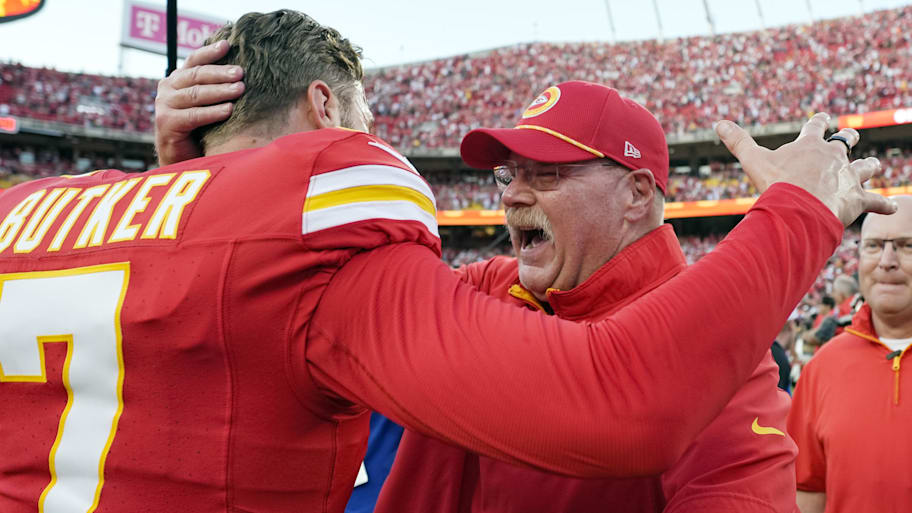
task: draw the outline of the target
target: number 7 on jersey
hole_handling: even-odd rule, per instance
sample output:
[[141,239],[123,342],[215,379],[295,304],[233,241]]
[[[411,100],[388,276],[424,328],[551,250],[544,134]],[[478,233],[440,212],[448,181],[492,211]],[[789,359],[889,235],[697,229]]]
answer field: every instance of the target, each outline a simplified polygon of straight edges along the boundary
[[47,457],[51,479],[38,500],[38,511],[43,513],[92,512],[97,507],[104,479],[105,459],[115,436],[118,420],[123,409],[122,389],[124,376],[120,315],[127,289],[130,271],[129,262],[53,271],[0,274],[0,388],[11,382],[46,383],[45,345],[63,342],[67,347],[62,379],[67,395],[66,405],[61,414],[56,438]]

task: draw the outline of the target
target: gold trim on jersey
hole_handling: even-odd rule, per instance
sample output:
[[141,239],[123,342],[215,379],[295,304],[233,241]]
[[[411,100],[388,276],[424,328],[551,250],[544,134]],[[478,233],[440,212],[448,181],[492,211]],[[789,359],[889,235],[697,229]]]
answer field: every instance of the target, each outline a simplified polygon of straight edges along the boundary
[[410,201],[432,215],[436,215],[436,208],[429,198],[414,190],[406,187],[393,185],[376,185],[374,186],[361,186],[329,192],[308,198],[305,207],[305,211],[317,210],[343,204],[379,201]]
[[438,236],[435,201],[430,187],[414,172],[399,167],[377,164],[356,166],[312,176],[302,211],[302,233],[307,234],[352,223],[374,219],[386,219],[421,222],[434,236]]

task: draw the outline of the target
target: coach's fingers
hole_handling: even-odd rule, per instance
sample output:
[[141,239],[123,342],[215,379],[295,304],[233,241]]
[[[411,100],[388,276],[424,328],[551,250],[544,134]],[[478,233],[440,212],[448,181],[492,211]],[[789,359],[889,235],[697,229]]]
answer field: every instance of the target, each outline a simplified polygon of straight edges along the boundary
[[227,40],[221,40],[211,44],[201,47],[190,54],[180,68],[184,69],[206,64],[210,64],[225,56],[227,54],[230,47]]
[[825,113],[818,113],[813,115],[810,119],[802,128],[797,139],[808,136],[818,138],[822,138],[829,126],[830,116]]
[[156,120],[159,127],[165,126],[167,130],[158,130],[161,131],[167,131],[168,134],[180,134],[184,137],[192,131],[200,127],[227,119],[231,114],[233,107],[233,103],[222,103],[220,104],[202,107],[196,107],[172,111],[171,115],[167,116],[163,116]]
[[170,107],[176,109],[184,109],[196,107],[208,106],[237,99],[245,91],[245,85],[242,81],[226,84],[196,85],[176,90],[165,98],[165,103]]
[[[827,144],[832,145],[839,150],[839,152],[844,153],[848,155],[860,139],[860,134],[855,129],[849,128],[844,128],[833,134],[827,138]],[[842,141],[844,138],[845,142]]]
[[863,201],[863,207],[865,212],[869,212],[887,215],[895,213],[898,207],[895,201],[875,193],[869,192],[864,192]]
[[720,139],[732,154],[741,163],[743,168],[749,167],[752,159],[756,158],[756,154],[761,148],[753,139],[748,132],[736,124],[727,120],[723,120],[716,124],[716,132]]
[[244,74],[241,67],[234,65],[220,65],[208,64],[184,69],[179,69],[174,72],[167,78],[162,80],[162,83],[176,90],[187,88],[196,85],[221,84],[240,82]]
[[850,145],[853,147],[858,143],[860,139],[860,135],[858,131],[853,128],[848,127],[840,130],[832,135],[838,135],[846,138]]
[[860,183],[865,183],[872,177],[880,172],[882,167],[879,159],[872,157],[853,161],[850,165],[852,169],[858,177]]

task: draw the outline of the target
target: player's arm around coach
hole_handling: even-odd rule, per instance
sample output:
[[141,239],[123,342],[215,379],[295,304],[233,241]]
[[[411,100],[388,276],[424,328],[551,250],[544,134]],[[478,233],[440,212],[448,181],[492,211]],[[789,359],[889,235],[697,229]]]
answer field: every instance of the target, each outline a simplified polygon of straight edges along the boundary
[[[336,274],[313,318],[319,336],[333,339],[323,354],[309,349],[308,357],[327,385],[409,427],[489,456],[573,475],[608,476],[654,473],[668,466],[720,410],[768,350],[768,343],[841,239],[842,228],[866,210],[888,213],[894,209],[884,198],[864,192],[860,185],[880,168],[875,158],[849,163],[842,143],[823,141],[828,117],[819,113],[808,122],[796,140],[774,151],[759,147],[746,132],[731,122],[721,122],[716,130],[760,191],[766,191],[739,227],[707,258],[604,323],[573,326],[510,307],[493,299],[481,300],[439,261],[432,262],[422,248],[390,246],[357,256]],[[194,156],[187,136],[194,127],[228,117],[231,107],[211,104],[228,100],[243,91],[215,83],[240,79],[236,71],[229,79],[224,67],[196,66],[217,59],[211,48],[189,60],[183,70],[160,82],[156,116],[160,157],[166,163]],[[852,146],[858,134],[845,133]],[[740,339],[739,347],[724,346]]]

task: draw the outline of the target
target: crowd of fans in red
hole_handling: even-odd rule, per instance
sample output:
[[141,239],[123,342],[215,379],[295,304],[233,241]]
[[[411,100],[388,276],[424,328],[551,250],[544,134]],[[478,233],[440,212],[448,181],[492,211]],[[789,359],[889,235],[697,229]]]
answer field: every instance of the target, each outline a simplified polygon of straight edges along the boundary
[[152,130],[156,81],[142,78],[118,77],[63,72],[44,68],[32,68],[16,64],[0,64],[0,117],[9,115],[76,125],[116,129],[134,132],[147,132]]
[[778,122],[800,120],[817,111],[840,114],[895,108],[912,105],[912,49],[912,6],[853,17],[754,32],[671,40],[618,43],[525,44],[487,52],[383,69],[371,74],[366,84],[379,136],[402,148],[419,147],[456,147],[463,134],[479,126],[511,126],[530,99],[547,87],[563,80],[580,79],[609,84],[648,107],[660,119],[668,135],[708,128],[720,118],[731,119],[746,125],[764,125]]
[[[746,124],[766,124],[803,119],[818,109],[836,114],[912,105],[912,44],[912,5],[855,17],[753,32],[672,40],[618,43],[527,44],[370,72],[366,84],[379,135],[407,152],[414,147],[456,147],[463,134],[474,127],[510,125],[529,98],[546,86],[567,79],[587,79],[611,84],[651,108],[670,134],[708,127],[722,116]],[[70,73],[0,63],[0,114],[140,132],[151,131],[155,80]],[[668,189],[669,202],[743,197],[755,194],[735,163],[711,163],[699,172],[672,175]],[[499,205],[499,194],[492,180],[485,175],[442,174],[430,177],[441,209],[493,209]],[[26,159],[0,151],[0,187],[28,177],[57,173],[71,165],[52,154],[27,150]],[[872,186],[908,184],[912,173],[912,158],[907,150],[885,154],[886,173],[873,181]]]
[[[379,136],[407,152],[414,147],[457,147],[463,134],[479,126],[510,126],[531,97],[550,85],[570,78],[608,83],[647,106],[659,118],[669,135],[708,127],[722,117],[748,125],[800,120],[816,110],[839,114],[901,107],[912,105],[912,44],[912,5],[853,17],[751,32],[658,41],[616,43],[523,44],[484,52],[370,71],[365,81]],[[141,132],[151,130],[156,81],[147,79],[68,73],[13,64],[0,64],[0,114]]]
[[33,179],[66,174],[77,174],[94,170],[112,167],[113,156],[90,153],[84,154],[76,161],[71,157],[61,154],[58,150],[48,147],[14,146],[1,146],[0,151],[0,189],[8,188],[19,183]]

